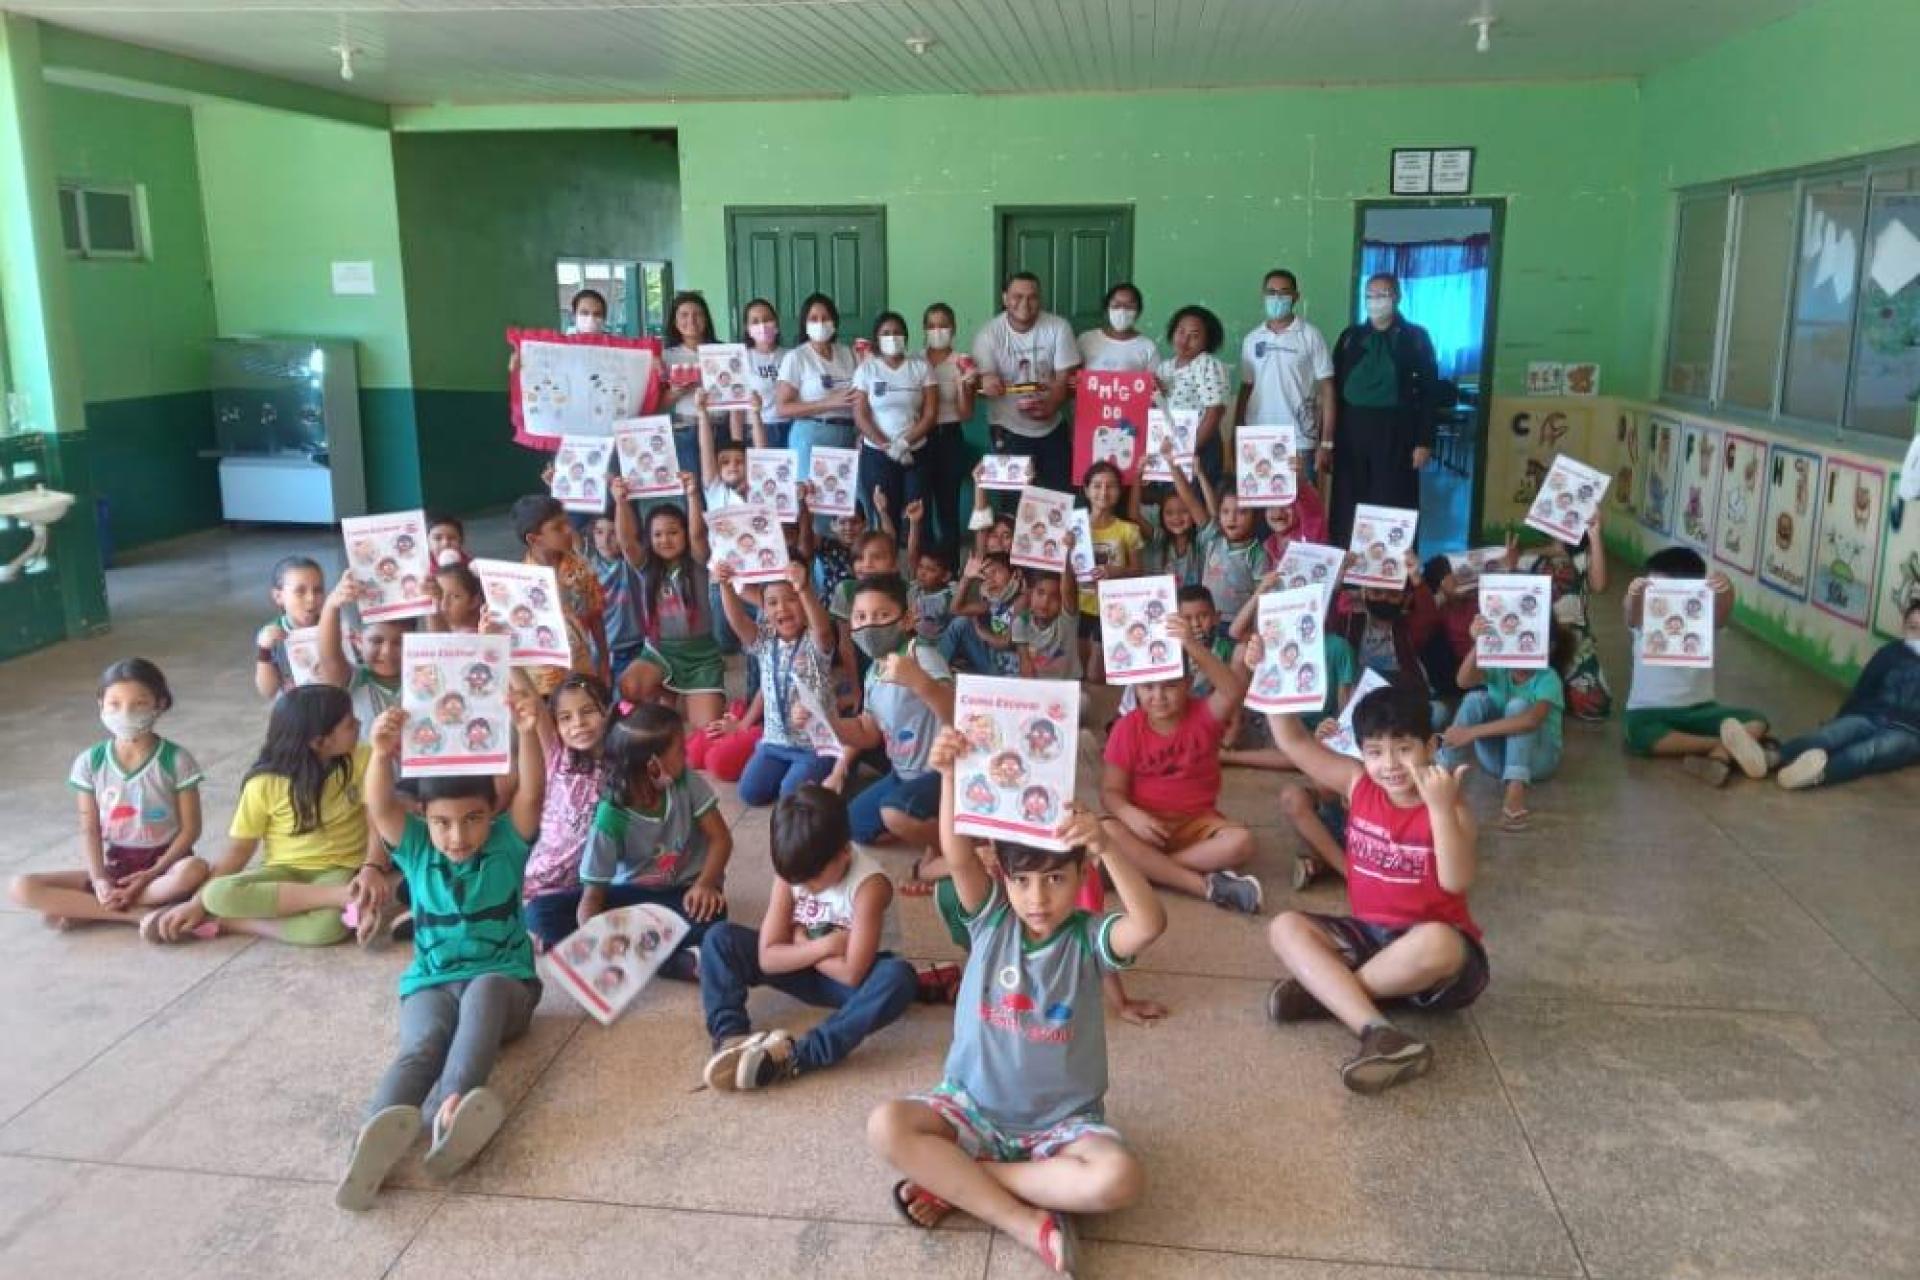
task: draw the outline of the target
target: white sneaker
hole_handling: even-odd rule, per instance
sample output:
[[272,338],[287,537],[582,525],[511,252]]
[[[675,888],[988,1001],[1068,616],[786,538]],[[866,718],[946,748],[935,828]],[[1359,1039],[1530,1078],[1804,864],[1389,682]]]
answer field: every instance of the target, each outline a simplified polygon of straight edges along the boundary
[[1822,781],[1829,756],[1823,749],[1813,748],[1804,752],[1789,764],[1781,768],[1776,776],[1776,783],[1784,789],[1793,790],[1809,788],[1817,785]]
[[1765,778],[1767,771],[1766,755],[1762,744],[1752,736],[1737,719],[1729,718],[1722,721],[1719,730],[1719,739],[1742,772],[1750,779]]

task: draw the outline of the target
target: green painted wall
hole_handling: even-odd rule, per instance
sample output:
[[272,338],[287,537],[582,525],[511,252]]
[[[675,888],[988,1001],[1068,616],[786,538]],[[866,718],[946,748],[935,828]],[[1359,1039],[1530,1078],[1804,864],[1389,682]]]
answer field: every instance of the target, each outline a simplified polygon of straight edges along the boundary
[[[412,402],[407,320],[390,136],[383,130],[234,103],[197,103],[193,111],[218,326],[222,335],[291,335],[350,338],[359,342],[362,423],[369,504],[375,510],[416,505],[421,501],[418,443]],[[336,296],[332,291],[331,264],[336,261],[372,261],[376,292],[370,296]]]
[[676,260],[681,256],[678,162],[672,143],[636,131],[398,135],[393,142],[421,467],[428,505],[462,511],[505,502],[525,491],[536,468],[508,439],[504,333],[509,326],[551,324],[555,314],[554,259],[561,255]]
[[1623,275],[1631,284],[1621,290],[1622,376],[1607,389],[1652,398],[1660,391],[1670,276],[1676,188],[1920,144],[1920,79],[1913,60],[1920,47],[1920,5],[1911,0],[1829,0],[1821,5],[1739,37],[1647,77],[1642,86],[1636,183],[1640,196],[1633,209]]
[[55,86],[47,91],[54,118],[54,157],[59,178],[109,183],[139,183],[145,191],[150,254],[148,261],[68,261],[69,295],[81,333],[82,378],[96,485],[111,507],[111,541],[117,551],[220,523],[216,464],[200,454],[215,445],[208,382],[208,343],[216,331],[191,112],[184,107]]
[[1614,359],[1618,308],[1616,266],[1633,197],[1636,90],[1622,81],[1562,85],[1280,89],[1265,91],[1035,97],[868,99],[837,102],[395,109],[397,130],[670,127],[678,130],[686,255],[676,266],[676,284],[727,296],[724,208],[737,204],[874,204],[888,207],[889,294],[909,314],[938,297],[959,307],[963,330],[978,324],[998,306],[993,264],[994,206],[1033,203],[1129,203],[1135,207],[1135,279],[1146,292],[1150,325],[1187,301],[1211,305],[1234,332],[1257,324],[1259,276],[1271,265],[1289,265],[1300,274],[1309,318],[1332,330],[1343,324],[1352,270],[1355,200],[1386,196],[1390,148],[1396,145],[1470,144],[1479,148],[1474,193],[1510,201],[1495,369],[1500,387],[1518,386],[1530,353]]

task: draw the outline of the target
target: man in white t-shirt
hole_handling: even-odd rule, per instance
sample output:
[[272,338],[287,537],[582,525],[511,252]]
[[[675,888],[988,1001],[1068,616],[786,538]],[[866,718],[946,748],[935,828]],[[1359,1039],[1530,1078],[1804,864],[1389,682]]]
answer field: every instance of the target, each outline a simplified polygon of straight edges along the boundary
[[1297,314],[1299,293],[1295,275],[1287,269],[1273,269],[1263,280],[1264,323],[1250,332],[1242,343],[1239,374],[1241,381],[1235,420],[1240,425],[1293,425],[1300,450],[1314,471],[1324,470],[1326,459],[1318,451],[1330,449],[1334,417],[1333,366],[1329,348],[1320,330]]
[[1020,272],[1009,277],[1002,292],[1003,310],[980,329],[971,347],[981,378],[980,394],[989,398],[989,420],[994,451],[1033,457],[1037,486],[1071,492],[1072,437],[1062,418],[1071,371],[1081,364],[1081,356],[1071,327],[1064,318],[1043,311],[1039,279],[1030,272]]

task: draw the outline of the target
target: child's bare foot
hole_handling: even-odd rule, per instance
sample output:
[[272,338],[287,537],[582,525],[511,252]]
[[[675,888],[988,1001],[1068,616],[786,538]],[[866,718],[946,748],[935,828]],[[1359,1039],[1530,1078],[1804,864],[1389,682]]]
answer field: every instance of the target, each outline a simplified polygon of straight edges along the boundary
[[902,1180],[894,1185],[892,1197],[896,1211],[912,1225],[929,1230],[936,1228],[953,1210],[948,1203],[909,1180]]
[[203,937],[203,928],[211,922],[206,910],[197,897],[174,906],[154,911],[143,917],[140,927],[140,934],[143,940],[156,943],[178,943],[189,937]]
[[74,928],[74,923],[70,918],[49,915],[42,917],[42,923],[44,927],[57,932],[64,932]]
[[1167,1016],[1169,1011],[1165,1006],[1155,1001],[1126,996],[1115,1003],[1114,1011],[1124,1021],[1135,1025],[1148,1026]]

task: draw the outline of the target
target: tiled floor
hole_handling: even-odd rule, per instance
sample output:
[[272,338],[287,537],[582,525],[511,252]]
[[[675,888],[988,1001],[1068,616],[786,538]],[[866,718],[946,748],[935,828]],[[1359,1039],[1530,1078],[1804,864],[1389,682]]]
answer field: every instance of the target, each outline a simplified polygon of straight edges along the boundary
[[[1160,1028],[1112,1027],[1112,1116],[1144,1155],[1152,1185],[1138,1208],[1086,1224],[1086,1275],[1364,1280],[1425,1274],[1529,1276],[1848,1276],[1920,1274],[1920,1143],[1920,931],[1920,773],[1795,798],[1756,783],[1713,794],[1670,769],[1625,760],[1612,732],[1573,727],[1565,777],[1538,792],[1533,832],[1486,836],[1476,911],[1487,930],[1495,980],[1469,1015],[1423,1022],[1441,1056],[1429,1079],[1376,1100],[1347,1094],[1334,1071],[1347,1043],[1328,1026],[1275,1031],[1260,1011],[1273,966],[1258,925],[1183,899],[1133,985],[1175,1009]],[[862,1119],[876,1101],[934,1081],[949,1033],[945,1014],[920,1009],[836,1071],[763,1096],[693,1093],[705,1048],[694,991],[666,983],[618,1026],[600,1030],[550,994],[529,1038],[507,1054],[497,1080],[515,1108],[497,1143],[449,1189],[408,1171],[374,1214],[339,1214],[330,1195],[359,1110],[392,1045],[398,958],[227,941],[155,951],[123,929],[52,933],[10,909],[0,917],[0,1276],[448,1277],[797,1275],[1036,1276],[1027,1253],[963,1221],[930,1235],[902,1226],[886,1203],[890,1177],[864,1149]],[[181,700],[164,727],[209,765],[209,830],[223,827],[264,716],[244,675],[268,563],[292,543],[336,560],[329,538],[248,533],[189,540],[111,575],[117,631],[0,666],[0,776],[8,780],[0,871],[73,864],[67,760],[95,735],[91,683],[110,658],[140,652],[162,663]],[[1772,708],[1789,729],[1829,712],[1838,694],[1739,635],[1722,657],[1722,695]],[[1257,826],[1270,907],[1290,901],[1272,776],[1237,773],[1223,807]],[[729,886],[737,918],[757,921],[768,883],[764,816],[727,800],[740,842]],[[901,905],[912,955],[950,955],[924,901]],[[810,1018],[770,995],[753,1006],[764,1019]],[[1625,672],[1616,628],[1607,630],[1612,672]],[[1338,891],[1318,888],[1304,901],[1333,909]]]

